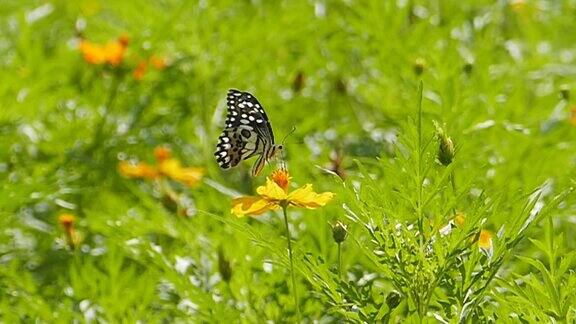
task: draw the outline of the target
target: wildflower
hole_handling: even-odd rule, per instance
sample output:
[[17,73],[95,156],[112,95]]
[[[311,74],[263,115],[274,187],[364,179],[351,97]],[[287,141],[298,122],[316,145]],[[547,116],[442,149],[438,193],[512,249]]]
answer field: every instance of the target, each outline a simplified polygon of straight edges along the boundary
[[142,178],[150,180],[166,177],[185,184],[191,187],[197,185],[202,178],[204,173],[204,169],[192,167],[182,167],[181,162],[176,159],[171,157],[171,153],[169,149],[165,147],[157,147],[154,151],[155,158],[158,166],[154,166],[141,162],[137,164],[131,164],[125,161],[121,161],[119,164],[120,173],[129,178]]
[[287,211],[287,206],[293,206],[312,209],[323,206],[333,198],[334,194],[330,192],[318,193],[314,192],[312,184],[308,184],[290,193],[288,190],[291,179],[287,170],[280,169],[273,172],[267,180],[266,184],[257,188],[257,192],[259,196],[253,196],[241,197],[233,200],[231,212],[239,217],[247,215],[258,215],[270,210],[276,209],[281,207],[283,212],[290,265],[290,271],[294,298],[294,302],[297,312],[300,318],[300,309],[295,277],[291,239]]
[[334,241],[339,244],[340,243],[344,242],[346,239],[348,234],[346,225],[339,221],[338,220],[332,228],[332,232]]
[[333,198],[334,194],[330,192],[318,193],[314,192],[312,184],[308,184],[289,193],[288,190],[290,179],[289,173],[285,170],[280,169],[273,172],[267,180],[266,184],[257,188],[257,192],[259,196],[250,196],[233,199],[231,212],[239,217],[247,215],[259,215],[267,211],[281,207],[294,206],[303,208],[314,209],[323,206]]
[[129,40],[127,36],[123,35],[115,41],[111,41],[103,45],[91,42],[83,39],[80,43],[79,49],[83,56],[86,62],[96,65],[109,64],[116,67],[122,63],[127,45],[128,47]]
[[166,59],[157,55],[152,55],[149,60],[150,64],[157,70],[162,70],[166,68],[167,64],[167,63]]
[[133,75],[134,79],[139,80],[141,80],[144,76],[146,73],[148,69],[148,65],[146,61],[141,61],[136,67],[134,71],[133,70]]
[[492,243],[492,235],[490,231],[482,229],[480,232],[478,239],[478,245],[481,249],[488,250],[492,249],[493,244]]
[[75,225],[76,217],[69,213],[63,213],[57,218],[60,224],[63,228],[65,232],[66,238],[70,248],[74,249],[79,245],[81,240],[81,236],[77,233],[75,229]]
[[416,59],[413,66],[414,71],[416,75],[420,75],[424,72],[426,65],[426,61],[422,58],[420,57]]
[[461,212],[456,212],[456,216],[454,217],[454,221],[457,226],[461,228],[462,227],[464,226],[465,217],[463,213]]
[[120,173],[126,177],[131,178],[143,178],[151,180],[159,177],[159,172],[152,166],[148,164],[144,163],[139,163],[135,165],[125,161],[121,161],[119,164]]
[[576,106],[574,106],[571,108],[570,117],[570,123],[575,126],[576,126]]
[[437,156],[438,159],[442,165],[447,166],[451,163],[455,155],[455,148],[452,139],[446,135],[445,131],[435,122],[436,129],[436,133],[438,137],[439,141],[439,148]]

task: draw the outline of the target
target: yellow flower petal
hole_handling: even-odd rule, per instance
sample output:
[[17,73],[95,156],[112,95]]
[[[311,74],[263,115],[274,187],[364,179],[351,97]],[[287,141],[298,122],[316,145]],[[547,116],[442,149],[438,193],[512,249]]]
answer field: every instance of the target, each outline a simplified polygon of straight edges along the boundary
[[278,206],[276,203],[263,199],[260,197],[240,197],[242,198],[237,198],[232,201],[232,207],[231,212],[237,216],[240,217],[248,215],[259,215],[267,211],[277,208]]
[[159,165],[159,171],[164,175],[174,180],[179,181],[188,185],[193,186],[197,184],[203,176],[204,172],[203,168],[183,168],[179,160],[175,159],[167,159],[162,161]]
[[480,248],[485,249],[487,250],[492,248],[492,233],[486,230],[481,230],[478,240],[478,244]]
[[125,161],[121,161],[119,164],[119,169],[121,174],[126,177],[133,178],[139,178],[154,179],[159,175],[157,170],[153,167],[145,163],[131,164]]
[[323,206],[327,203],[334,197],[334,193],[331,192],[317,193],[313,191],[313,187],[311,184],[307,184],[307,185],[294,191],[288,195],[288,199],[289,203],[295,206],[313,209],[318,207]]
[[287,195],[285,191],[273,181],[269,178],[267,178],[267,180],[266,185],[258,187],[257,189],[257,193],[265,198],[269,200],[285,200],[287,199]]

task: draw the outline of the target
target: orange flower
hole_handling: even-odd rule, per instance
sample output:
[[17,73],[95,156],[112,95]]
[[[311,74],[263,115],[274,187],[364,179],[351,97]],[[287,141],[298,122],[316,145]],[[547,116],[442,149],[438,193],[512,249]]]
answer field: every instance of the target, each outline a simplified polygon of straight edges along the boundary
[[166,60],[164,58],[157,55],[152,55],[149,60],[151,65],[156,69],[158,70],[162,70],[166,68],[167,64]]
[[74,249],[80,244],[81,240],[81,236],[76,232],[74,224],[75,224],[76,218],[75,216],[69,213],[62,213],[58,218],[58,220],[65,232],[68,244],[69,244],[70,248]]
[[259,215],[267,211],[279,208],[283,206],[286,207],[290,205],[303,208],[314,209],[323,206],[333,198],[334,194],[330,192],[318,193],[314,192],[312,184],[308,184],[290,193],[288,191],[290,177],[286,170],[275,170],[267,180],[266,184],[257,188],[257,192],[259,196],[249,196],[233,199],[231,212],[239,217],[250,215]]
[[169,148],[163,146],[159,146],[154,149],[154,155],[158,163],[162,163],[161,162],[171,158],[171,152]]
[[119,164],[120,173],[126,177],[133,178],[156,179],[162,177],[166,177],[183,183],[189,186],[196,186],[202,178],[204,173],[204,169],[191,167],[182,167],[180,161],[171,157],[171,153],[169,149],[165,147],[158,147],[154,149],[154,154],[157,162],[157,166],[153,166],[142,162],[137,164],[131,164],[125,161],[121,161]]
[[574,106],[571,108],[570,117],[570,123],[575,126],[576,126],[576,106]]
[[85,61],[91,64],[98,65],[107,63],[113,66],[117,66],[121,64],[123,60],[126,48],[127,48],[129,41],[127,36],[123,34],[118,40],[109,42],[104,45],[90,42],[86,40],[81,40],[79,48],[80,51],[83,55]]
[[148,69],[148,65],[146,61],[141,61],[136,67],[133,73],[133,75],[134,79],[139,80],[141,80],[144,76],[146,73]]

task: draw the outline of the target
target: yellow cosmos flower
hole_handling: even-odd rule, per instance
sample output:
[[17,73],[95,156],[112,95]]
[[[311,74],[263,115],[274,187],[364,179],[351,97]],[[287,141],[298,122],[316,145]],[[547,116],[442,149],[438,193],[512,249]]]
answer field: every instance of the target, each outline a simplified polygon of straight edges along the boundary
[[182,167],[181,162],[178,160],[171,157],[171,153],[169,149],[164,147],[158,147],[153,151],[157,162],[157,166],[153,166],[146,163],[131,164],[125,161],[121,161],[119,164],[119,172],[126,177],[131,178],[157,179],[162,177],[166,177],[185,184],[192,187],[197,185],[204,175],[204,168],[188,167]]
[[492,247],[492,235],[490,231],[482,229],[479,235],[478,241],[478,245],[481,249],[490,250]]
[[266,184],[257,188],[258,196],[250,196],[233,199],[231,212],[239,217],[250,215],[259,215],[267,211],[276,209],[283,206],[288,207],[290,205],[303,208],[314,209],[323,206],[327,203],[334,197],[334,193],[329,192],[319,193],[314,192],[312,184],[308,184],[291,192],[287,191],[291,179],[287,170],[275,170],[267,180]]

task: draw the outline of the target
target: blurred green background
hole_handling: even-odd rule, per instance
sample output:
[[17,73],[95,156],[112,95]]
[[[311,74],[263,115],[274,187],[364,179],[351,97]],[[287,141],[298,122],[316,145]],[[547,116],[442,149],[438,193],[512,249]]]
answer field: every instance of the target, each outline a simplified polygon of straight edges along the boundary
[[[456,143],[455,179],[463,200],[454,207],[467,214],[472,200],[486,193],[503,206],[487,218],[485,228],[496,234],[536,188],[545,184],[545,196],[555,195],[572,186],[576,175],[576,122],[573,95],[576,84],[576,1],[372,1],[179,1],[32,1],[4,0],[0,5],[0,179],[0,291],[0,318],[7,322],[101,321],[116,322],[206,321],[225,322],[296,321],[287,275],[283,223],[278,213],[238,220],[229,213],[231,196],[253,193],[265,176],[254,179],[249,176],[252,160],[226,173],[219,169],[212,154],[224,124],[226,90],[233,87],[253,93],[265,107],[278,141],[296,127],[286,142],[286,158],[295,186],[313,182],[318,191],[333,191],[338,197],[325,208],[315,211],[293,210],[291,219],[297,248],[302,255],[320,256],[328,265],[337,259],[329,223],[347,218],[342,205],[349,204],[368,174],[384,187],[409,189],[414,160],[396,159],[415,138],[419,82],[423,81],[422,131],[426,142],[433,141],[434,120],[441,124]],[[183,165],[206,168],[203,183],[193,188],[172,182],[179,201],[168,201],[156,182],[123,178],[118,171],[119,160],[154,162],[153,149],[165,145]],[[89,64],[78,49],[81,41],[104,45],[125,35],[129,41],[119,66]],[[551,215],[553,236],[563,232],[562,250],[576,249],[575,200],[569,195]],[[325,322],[351,320],[338,314],[321,296],[303,277],[300,281],[305,317]],[[351,244],[344,246],[344,263],[354,278],[376,271],[368,258]],[[504,279],[531,273],[535,269],[511,256],[500,273]],[[72,249],[58,215],[72,213],[80,240]],[[485,306],[492,319],[523,308],[495,303]],[[448,222],[453,215],[440,213],[440,201],[428,212],[435,227]],[[230,283],[222,278],[217,249],[232,266]],[[542,256],[527,240],[522,241],[514,254]],[[361,224],[350,224],[350,236],[361,243],[367,237]],[[538,222],[526,235],[537,241],[549,236]],[[396,204],[389,195],[371,197],[367,204]],[[414,215],[402,208],[395,217],[402,222],[414,222]],[[395,319],[409,318],[409,304],[398,309]],[[345,183],[325,169],[346,172]],[[568,295],[568,312],[574,314],[575,296]],[[140,78],[133,75],[142,63],[148,68]],[[573,261],[567,261],[571,272],[566,280],[573,284]],[[433,162],[435,141],[426,149]],[[152,56],[166,65],[154,69]]]

